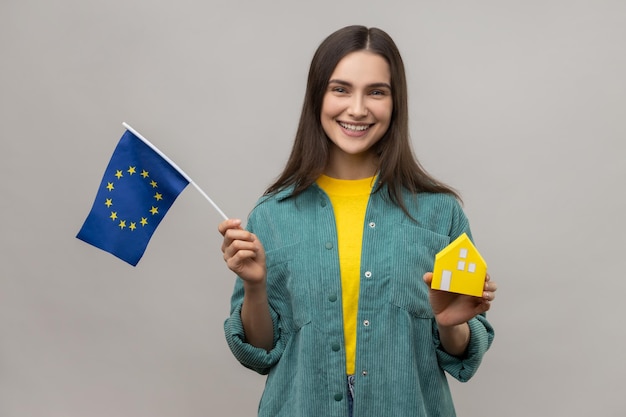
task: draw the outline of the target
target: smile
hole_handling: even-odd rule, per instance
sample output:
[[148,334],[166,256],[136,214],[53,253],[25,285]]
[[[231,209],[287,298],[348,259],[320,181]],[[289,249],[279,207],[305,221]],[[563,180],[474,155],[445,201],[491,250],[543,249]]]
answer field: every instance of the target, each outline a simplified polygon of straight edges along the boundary
[[370,128],[372,125],[369,124],[365,125],[360,125],[350,124],[343,122],[338,122],[339,125],[343,128],[347,130],[358,132],[364,131]]

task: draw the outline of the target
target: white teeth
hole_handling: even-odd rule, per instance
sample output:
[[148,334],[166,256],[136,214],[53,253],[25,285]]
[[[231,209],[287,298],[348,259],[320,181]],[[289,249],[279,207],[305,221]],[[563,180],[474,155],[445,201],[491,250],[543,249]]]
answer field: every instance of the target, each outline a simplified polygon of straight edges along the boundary
[[368,125],[356,125],[348,124],[340,122],[339,124],[344,128],[349,130],[356,131],[363,131],[369,129],[370,126]]

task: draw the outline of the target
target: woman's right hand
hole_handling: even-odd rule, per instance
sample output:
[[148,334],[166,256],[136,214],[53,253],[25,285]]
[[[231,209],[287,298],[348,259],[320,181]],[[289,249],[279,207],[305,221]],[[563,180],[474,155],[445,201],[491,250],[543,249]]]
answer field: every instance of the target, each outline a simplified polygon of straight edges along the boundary
[[221,248],[228,268],[238,275],[244,282],[244,298],[240,314],[246,340],[251,345],[264,349],[269,352],[273,346],[273,324],[266,291],[266,261],[264,248],[257,236],[241,228],[241,219],[228,219],[219,224],[218,229],[224,238]]
[[253,234],[242,228],[240,219],[229,219],[222,222],[218,225],[218,229],[224,238],[221,248],[224,259],[229,269],[235,273],[248,284],[253,285],[264,284],[266,279],[266,267],[265,252],[263,246],[258,238]]

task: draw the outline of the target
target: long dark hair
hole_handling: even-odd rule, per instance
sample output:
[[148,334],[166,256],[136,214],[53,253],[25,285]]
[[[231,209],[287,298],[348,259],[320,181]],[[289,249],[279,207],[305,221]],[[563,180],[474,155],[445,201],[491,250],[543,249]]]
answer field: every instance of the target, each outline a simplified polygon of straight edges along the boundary
[[388,196],[407,213],[402,194],[402,187],[414,194],[420,192],[447,193],[460,199],[459,194],[452,188],[438,181],[428,174],[415,157],[410,142],[408,123],[408,109],[407,86],[404,65],[397,47],[389,35],[381,29],[361,26],[347,26],[333,33],[322,42],[315,53],[311,62],[301,116],[290,156],[283,171],[275,182],[267,188],[265,195],[274,193],[291,186],[295,187],[292,194],[297,195],[313,184],[324,171],[329,157],[329,141],[321,125],[321,113],[323,99],[328,86],[328,82],[338,62],[349,53],[365,50],[378,54],[386,60],[390,69],[393,107],[390,126],[386,133],[374,146],[374,151],[379,155],[378,185],[374,192],[379,191],[383,185],[387,186]]

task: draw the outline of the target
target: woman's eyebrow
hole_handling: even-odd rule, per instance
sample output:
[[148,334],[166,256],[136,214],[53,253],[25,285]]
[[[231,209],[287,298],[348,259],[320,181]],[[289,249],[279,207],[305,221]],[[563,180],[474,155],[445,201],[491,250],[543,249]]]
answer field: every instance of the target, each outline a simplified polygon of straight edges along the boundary
[[[332,79],[328,82],[329,86],[331,84],[337,84],[349,87],[353,87],[352,83],[343,80],[337,79]],[[390,90],[391,90],[391,88],[390,84],[383,82],[377,82],[379,83],[374,83],[367,85],[367,87],[372,88],[386,88]]]

